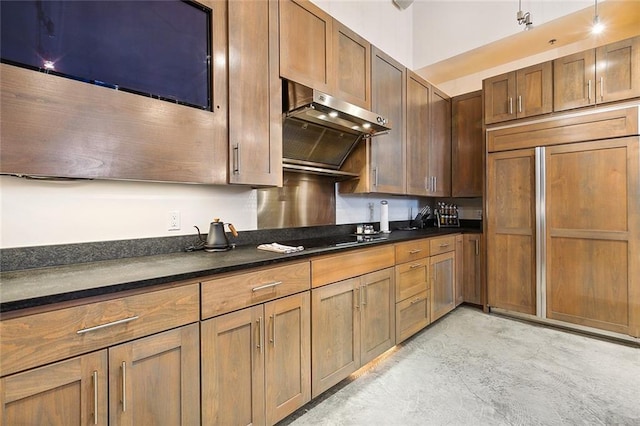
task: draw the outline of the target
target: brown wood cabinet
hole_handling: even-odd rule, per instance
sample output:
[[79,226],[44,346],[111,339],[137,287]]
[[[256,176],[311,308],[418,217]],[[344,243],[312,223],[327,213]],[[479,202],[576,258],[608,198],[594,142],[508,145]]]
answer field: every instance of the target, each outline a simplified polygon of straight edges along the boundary
[[282,186],[282,91],[279,76],[278,13],[277,0],[267,1],[232,1],[228,3],[229,85],[229,183],[240,184]]
[[433,180],[432,187],[428,193],[429,196],[447,197],[451,195],[451,99],[443,92],[432,86],[432,90],[430,114],[431,131],[429,145],[429,175]]
[[333,29],[333,18],[317,6],[307,0],[279,0],[279,14],[280,76],[285,78],[327,93],[331,93],[331,72],[334,68],[333,61],[333,45],[332,41]]
[[335,96],[366,109],[371,109],[371,44],[363,38],[336,20],[308,0],[279,0],[280,15],[280,76],[296,82]]
[[[40,72],[24,69],[4,63],[0,65],[0,109],[2,113],[0,129],[0,158],[0,173],[77,178],[159,181],[217,184],[227,184],[227,121],[228,73],[226,61],[211,60],[211,111],[202,110]],[[203,5],[212,9],[211,53],[213,58],[227,58],[227,1],[202,0]]]
[[200,425],[200,411],[199,324],[193,324],[109,348],[109,418],[111,424],[126,425],[151,424],[158,425]]
[[488,253],[487,257],[488,303],[491,307],[496,307],[518,312],[536,314],[536,284],[535,261],[536,240],[535,229],[535,153],[533,149],[526,149],[488,154],[487,173],[487,239]]
[[321,327],[312,326],[312,394],[314,398],[393,346],[395,342],[395,296],[393,268],[388,268],[313,289],[312,294],[312,324],[321,324]]
[[[107,369],[107,350],[102,350],[12,375],[0,379],[0,423],[4,425],[37,425],[41,424],[79,426],[92,424],[107,425],[108,409],[107,404],[109,387]],[[150,394],[150,399],[155,396]]]
[[477,91],[452,98],[452,122],[451,163],[451,197],[481,197],[483,193],[484,165],[484,139],[482,110],[483,106],[482,91]]
[[636,308],[638,299],[632,297],[638,288],[640,277],[637,246],[640,232],[638,226],[640,210],[639,136],[625,138],[550,147],[545,150],[546,190],[546,317],[625,334],[639,335],[640,325]]
[[308,402],[311,398],[310,341],[310,297],[308,291],[230,313],[202,322],[201,328],[203,424],[274,424]]
[[360,178],[339,182],[339,192],[344,193],[368,193],[375,192],[379,193],[402,194],[406,193],[406,181],[405,177],[406,159],[405,131],[406,117],[406,68],[385,53],[374,47],[372,53],[371,70],[371,86],[372,110],[387,118],[392,128],[388,134],[380,135],[360,143],[344,162],[342,170],[359,174]]
[[456,273],[457,273],[455,236],[435,238],[430,240],[430,250],[431,256],[429,259],[429,270],[431,285],[431,311],[430,322],[434,322],[455,308],[456,304],[455,296],[456,288]]
[[486,79],[483,83],[485,104],[485,123],[488,124],[549,113],[553,110],[553,64],[549,61]]
[[[46,424],[69,425],[104,424],[110,423],[121,425],[146,424],[169,425],[200,425],[200,411],[199,324],[192,324],[93,352],[0,378],[1,414],[2,424]],[[58,322],[47,325],[64,328],[70,325]],[[10,340],[3,338],[3,349],[12,345]],[[23,354],[30,351],[23,347]]]
[[640,96],[640,36],[559,58],[553,61],[554,71],[554,111],[562,111],[574,108],[627,99]]
[[430,323],[430,315],[431,303],[430,299],[429,260],[429,239],[425,239],[403,243],[395,244],[396,258],[395,274],[396,288],[395,295],[396,305],[395,309],[396,319],[396,343],[400,343],[425,327]]
[[484,293],[485,289],[484,282],[484,259],[483,238],[482,234],[463,234],[463,246],[462,261],[463,265],[462,272],[462,298],[464,302],[480,305],[484,305]]
[[419,196],[425,196],[430,195],[433,182],[430,172],[430,164],[431,156],[430,147],[432,123],[431,118],[431,108],[432,88],[430,84],[415,73],[409,71],[407,75],[407,112],[407,134],[406,138],[407,150],[407,167],[406,172],[407,194]]

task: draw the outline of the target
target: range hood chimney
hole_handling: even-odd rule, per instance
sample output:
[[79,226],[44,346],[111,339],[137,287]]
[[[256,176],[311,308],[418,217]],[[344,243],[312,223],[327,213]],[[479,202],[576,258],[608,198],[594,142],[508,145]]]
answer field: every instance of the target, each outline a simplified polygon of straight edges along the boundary
[[326,94],[291,81],[283,81],[283,169],[291,171],[299,171],[345,178],[356,177],[356,174],[339,171],[349,154],[362,139],[386,133],[392,129],[388,120],[380,115]]

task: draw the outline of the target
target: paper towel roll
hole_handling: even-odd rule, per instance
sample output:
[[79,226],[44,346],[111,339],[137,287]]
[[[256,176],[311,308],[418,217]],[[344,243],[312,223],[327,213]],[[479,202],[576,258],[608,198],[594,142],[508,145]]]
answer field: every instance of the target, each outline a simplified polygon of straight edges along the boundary
[[381,201],[380,225],[380,232],[385,233],[389,233],[389,223],[388,202],[385,200]]

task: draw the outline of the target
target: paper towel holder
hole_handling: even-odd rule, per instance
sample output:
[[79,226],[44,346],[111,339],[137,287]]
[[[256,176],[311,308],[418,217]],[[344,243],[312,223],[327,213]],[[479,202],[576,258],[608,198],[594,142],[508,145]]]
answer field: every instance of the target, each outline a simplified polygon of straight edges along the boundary
[[380,224],[380,232],[383,233],[390,233],[389,226],[388,203],[385,199],[381,201]]

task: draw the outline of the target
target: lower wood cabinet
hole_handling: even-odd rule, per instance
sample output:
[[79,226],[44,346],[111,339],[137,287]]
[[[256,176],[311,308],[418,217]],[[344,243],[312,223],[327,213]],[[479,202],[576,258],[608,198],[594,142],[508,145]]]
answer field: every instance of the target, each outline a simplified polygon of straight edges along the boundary
[[103,424],[126,425],[152,424],[157,425],[200,425],[200,378],[198,340],[198,324],[193,324],[116,346],[5,377],[0,380],[0,394],[2,401],[0,408],[1,425],[74,425]]
[[72,425],[107,424],[107,404],[109,387],[107,381],[107,351],[103,350],[5,377],[0,380],[0,397],[2,401],[0,408],[0,425]]
[[311,293],[312,323],[316,326],[312,327],[312,396],[315,397],[339,382],[395,344],[395,313],[394,280],[393,267],[312,289]]
[[483,253],[482,234],[464,234],[462,261],[463,266],[461,279],[459,280],[462,284],[462,297],[464,302],[480,305],[484,305],[484,279],[483,275],[484,271],[483,262],[484,257]]
[[445,253],[430,257],[430,263],[431,297],[431,314],[430,321],[432,322],[440,318],[455,308],[456,258],[455,250]]
[[109,348],[109,418],[111,424],[124,425],[200,425],[200,416],[199,386],[200,382],[199,353],[199,324],[190,325]]
[[201,322],[202,404],[202,425],[249,424],[255,425],[274,424],[311,400],[310,341],[310,296],[308,291],[247,308]]

